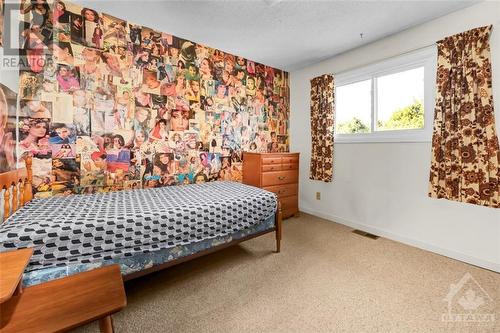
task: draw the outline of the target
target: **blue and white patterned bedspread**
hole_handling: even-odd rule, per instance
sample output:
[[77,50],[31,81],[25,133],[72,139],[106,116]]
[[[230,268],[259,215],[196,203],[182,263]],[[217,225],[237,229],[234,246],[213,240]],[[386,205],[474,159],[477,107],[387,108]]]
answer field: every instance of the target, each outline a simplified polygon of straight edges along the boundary
[[207,244],[216,239],[225,240],[231,236],[257,227],[274,215],[277,205],[277,198],[273,193],[235,182],[215,182],[210,183],[83,195],[74,195],[63,197],[53,197],[46,199],[35,199],[19,210],[0,226],[0,252],[11,250],[15,248],[34,248],[34,253],[27,272],[41,269],[94,264],[99,266],[103,262],[115,262],[127,257],[134,257],[161,250],[177,248],[191,244]]
[[112,259],[83,264],[79,263],[70,264],[65,266],[59,266],[43,268],[26,272],[23,276],[23,286],[30,286],[79,273],[112,264],[119,264],[122,275],[127,275],[147,269],[155,266],[200,252],[239,239],[255,234],[273,229],[275,225],[274,214],[265,221],[248,229],[242,230],[230,235],[214,237],[215,238],[169,248],[160,249],[155,251],[144,253],[137,253],[133,255],[124,257],[116,257]]

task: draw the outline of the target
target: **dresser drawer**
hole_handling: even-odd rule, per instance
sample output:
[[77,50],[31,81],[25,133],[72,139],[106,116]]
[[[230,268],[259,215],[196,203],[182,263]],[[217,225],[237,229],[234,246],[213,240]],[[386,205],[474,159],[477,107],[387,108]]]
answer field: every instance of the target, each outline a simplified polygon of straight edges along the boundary
[[263,164],[261,170],[262,168],[262,172],[277,171],[281,171],[282,169],[282,165],[280,164]]
[[294,183],[298,183],[298,170],[287,170],[289,171],[284,171],[270,172],[262,173],[262,186],[267,186],[285,184]]
[[296,163],[292,163],[294,164],[282,164],[282,170],[298,170],[298,164]]
[[287,164],[298,164],[299,162],[299,157],[297,156],[286,156],[282,157],[282,163]]
[[298,212],[298,197],[296,194],[295,196],[291,196],[280,198],[281,207],[283,216],[286,217],[293,215]]
[[277,156],[273,157],[262,157],[262,164],[281,164],[282,162],[282,158],[280,157],[276,157]]
[[282,185],[279,185],[263,187],[263,189],[277,194],[279,199],[280,198],[286,196],[298,195],[298,184],[286,184]]

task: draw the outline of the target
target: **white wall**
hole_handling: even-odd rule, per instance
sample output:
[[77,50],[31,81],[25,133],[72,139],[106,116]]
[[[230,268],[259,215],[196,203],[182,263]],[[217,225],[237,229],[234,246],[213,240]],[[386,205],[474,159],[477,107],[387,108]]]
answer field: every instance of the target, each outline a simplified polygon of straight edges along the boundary
[[[427,197],[431,145],[430,141],[415,143],[377,143],[335,144],[334,179],[331,184],[308,180],[311,141],[309,124],[310,78],[326,73],[338,73],[429,45],[447,36],[473,28],[490,24],[494,25],[491,42],[494,94],[497,124],[500,129],[500,2],[484,2],[337,56],[309,67],[291,73],[291,150],[301,152],[300,209],[312,214],[467,262],[500,272],[500,210],[444,200],[431,199]],[[315,200],[316,191],[321,192],[321,201]],[[336,36],[325,36],[325,41]]]

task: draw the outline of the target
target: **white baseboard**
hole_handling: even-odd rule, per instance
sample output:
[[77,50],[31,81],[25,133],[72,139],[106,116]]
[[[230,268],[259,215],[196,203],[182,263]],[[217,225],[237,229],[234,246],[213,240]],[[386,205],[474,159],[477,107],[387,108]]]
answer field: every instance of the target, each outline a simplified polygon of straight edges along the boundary
[[300,211],[306,213],[329,220],[333,222],[345,225],[349,227],[367,232],[412,246],[435,253],[473,265],[500,273],[500,264],[484,260],[458,252],[440,247],[420,241],[396,234],[395,233],[364,224],[348,220],[347,219],[306,207],[300,205]]

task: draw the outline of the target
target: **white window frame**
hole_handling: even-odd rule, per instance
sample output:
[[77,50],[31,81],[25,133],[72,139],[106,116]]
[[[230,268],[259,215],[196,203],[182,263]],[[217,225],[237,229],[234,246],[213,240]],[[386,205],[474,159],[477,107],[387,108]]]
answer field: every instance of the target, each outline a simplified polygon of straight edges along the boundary
[[[418,50],[352,70],[340,73],[335,75],[335,97],[337,92],[338,87],[366,80],[371,80],[372,84],[371,97],[372,95],[371,126],[371,133],[334,134],[335,143],[361,143],[394,142],[430,142],[432,138],[432,132],[434,113],[436,88],[437,49],[435,45]],[[374,131],[375,125],[375,116],[377,111],[376,94],[376,82],[375,77],[383,76],[417,68],[424,67],[424,129],[389,130],[379,131]]]

